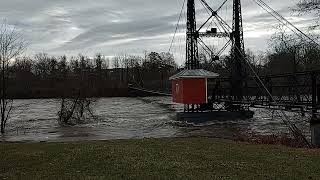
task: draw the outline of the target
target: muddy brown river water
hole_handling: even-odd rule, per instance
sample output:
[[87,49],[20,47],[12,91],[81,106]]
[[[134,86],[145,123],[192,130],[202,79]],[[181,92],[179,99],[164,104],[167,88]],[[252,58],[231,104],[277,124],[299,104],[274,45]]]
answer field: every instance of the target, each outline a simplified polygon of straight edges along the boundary
[[[241,134],[256,134],[261,135],[280,134],[289,134],[288,128],[282,123],[281,117],[273,116],[271,111],[264,109],[251,109],[256,112],[254,118],[247,120],[236,120],[212,121],[201,124],[189,124],[176,121],[175,118],[176,112],[181,111],[183,106],[172,103],[170,97],[146,97],[144,98],[104,98],[97,100],[94,106],[94,111],[98,118],[92,121],[70,127],[61,127],[57,121],[57,114],[60,104],[59,100],[55,99],[14,100],[14,108],[11,117],[7,125],[7,130],[6,134],[0,137],[0,141],[66,141],[89,140],[99,140],[145,138],[178,137],[202,136],[209,137],[232,138]],[[306,136],[310,137],[310,131],[309,122],[310,114],[303,117],[297,113],[292,113],[286,112],[291,120],[296,123],[299,128],[302,129]]]

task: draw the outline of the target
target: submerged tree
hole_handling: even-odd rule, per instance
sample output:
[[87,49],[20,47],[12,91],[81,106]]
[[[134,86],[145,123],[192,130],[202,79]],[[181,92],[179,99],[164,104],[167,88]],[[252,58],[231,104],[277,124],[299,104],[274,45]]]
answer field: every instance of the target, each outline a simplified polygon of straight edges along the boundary
[[10,60],[12,60],[18,56],[25,50],[26,46],[27,45],[22,36],[16,29],[16,28],[10,25],[5,22],[3,22],[0,26],[0,52],[1,74],[1,105],[0,109],[1,121],[1,134],[5,133],[5,130],[6,124],[9,118],[10,113],[12,109],[12,100],[8,99],[7,92],[7,84],[9,69]]
[[86,122],[87,120],[94,119],[96,118],[94,114],[93,113],[93,109],[92,107],[94,102],[92,99],[78,96],[78,97],[71,98],[65,99],[67,98],[62,98],[61,101],[61,105],[60,110],[58,113],[58,120],[59,124],[63,126],[68,125],[75,125],[77,124]]
[[87,61],[84,56],[79,56],[80,62],[80,70],[76,73],[79,73],[77,77],[77,79],[74,79],[76,88],[74,86],[73,93],[74,95],[68,98],[62,97],[61,100],[61,105],[60,109],[58,113],[58,120],[59,124],[63,126],[66,125],[75,125],[77,124],[86,122],[87,120],[94,119],[96,118],[93,113],[93,105],[94,101],[93,99],[89,97],[89,83],[88,75],[89,71],[87,69],[88,65]]

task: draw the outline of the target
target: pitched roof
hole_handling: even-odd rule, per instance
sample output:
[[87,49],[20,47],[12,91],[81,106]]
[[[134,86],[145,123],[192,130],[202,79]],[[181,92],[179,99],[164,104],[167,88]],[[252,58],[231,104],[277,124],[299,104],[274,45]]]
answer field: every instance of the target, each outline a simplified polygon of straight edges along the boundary
[[171,80],[187,78],[214,78],[219,77],[219,74],[215,73],[202,69],[195,69],[193,70],[184,70],[174,75],[169,78]]

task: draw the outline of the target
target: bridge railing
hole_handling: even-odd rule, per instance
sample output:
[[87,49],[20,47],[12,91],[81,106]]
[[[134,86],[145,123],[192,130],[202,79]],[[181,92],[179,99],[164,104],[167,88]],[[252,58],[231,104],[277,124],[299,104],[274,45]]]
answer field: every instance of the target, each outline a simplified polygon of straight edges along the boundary
[[[276,105],[287,108],[293,107],[292,108],[300,107],[306,110],[312,110],[315,114],[320,108],[320,71],[309,71],[307,72],[302,72],[282,74],[262,76],[260,78],[264,85],[264,87],[261,83],[257,78],[248,76],[250,77],[245,78],[243,85],[242,96],[241,101],[233,95],[234,90],[232,89],[232,85],[231,78],[221,78],[216,80],[211,86],[209,92],[211,92],[212,99],[217,102],[229,101],[234,103],[249,104],[253,106],[259,105],[266,106]],[[269,91],[272,96],[271,98],[268,92]]]

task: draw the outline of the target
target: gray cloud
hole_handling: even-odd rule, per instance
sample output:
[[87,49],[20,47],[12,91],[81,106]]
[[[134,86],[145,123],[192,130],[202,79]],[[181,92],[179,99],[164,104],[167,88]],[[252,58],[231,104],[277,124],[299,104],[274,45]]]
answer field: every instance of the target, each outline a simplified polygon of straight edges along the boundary
[[[91,54],[99,52],[109,55],[113,55],[121,53],[130,53],[137,54],[141,53],[145,50],[166,51],[168,50],[171,39],[183,0],[121,0],[117,1],[109,0],[44,0],[1,0],[0,13],[0,17],[6,18],[10,24],[16,25],[30,43],[28,53],[45,52],[58,55],[64,54],[68,54],[72,55],[80,53],[86,53]],[[267,48],[267,41],[272,33],[272,29],[277,23],[274,19],[262,10],[250,0],[243,0],[243,9],[244,23],[247,47],[257,50],[262,50]],[[312,23],[312,17],[294,17],[290,8],[296,3],[293,1],[265,0],[268,4],[276,9],[282,14],[287,17],[300,27],[303,27]],[[221,10],[221,15],[231,22],[232,4],[230,0],[226,6]],[[198,18],[199,24],[205,20],[205,12],[200,4],[198,4],[199,14]],[[217,8],[222,0],[217,1],[208,1],[212,7]]]

